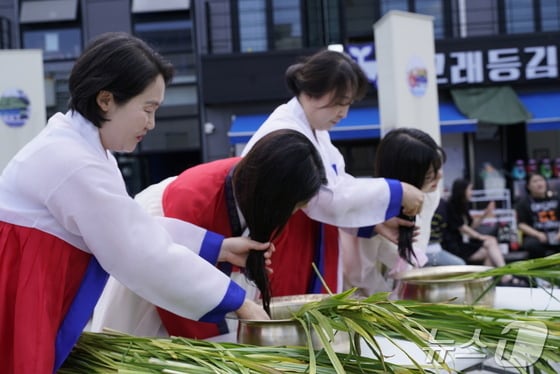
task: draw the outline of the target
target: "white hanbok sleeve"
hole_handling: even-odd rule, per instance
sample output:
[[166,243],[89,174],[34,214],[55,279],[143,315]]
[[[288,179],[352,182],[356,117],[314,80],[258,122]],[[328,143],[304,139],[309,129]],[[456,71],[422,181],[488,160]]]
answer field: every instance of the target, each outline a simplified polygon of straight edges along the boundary
[[212,263],[216,263],[218,252],[205,251],[201,252],[198,251],[200,243],[204,241],[205,230],[193,225],[192,229],[186,230],[184,225],[191,225],[188,223],[174,218],[164,217],[162,200],[164,192],[168,185],[176,179],[176,176],[173,176],[151,185],[134,196],[135,201],[151,215],[155,217],[158,222],[166,228],[168,232],[172,237],[173,241],[179,244],[184,245]]
[[305,210],[306,214],[315,220],[341,227],[352,228],[359,228],[373,226],[399,214],[402,203],[402,186],[400,181],[385,178],[355,177],[347,173],[344,157],[332,143],[328,131],[316,131],[317,140],[316,144],[322,158],[328,182],[310,202]]
[[137,336],[168,336],[167,330],[164,327],[155,305],[149,302],[131,291],[111,276],[108,280],[106,285],[95,307],[91,320],[88,331],[97,332],[102,332],[106,329],[110,329]]
[[430,236],[431,228],[431,222],[436,209],[439,203],[441,194],[439,188],[436,191],[424,194],[424,201],[422,208],[420,212],[416,218],[416,224],[419,228],[419,233],[416,238],[415,245],[415,249],[421,250],[425,252],[427,251],[428,244]]
[[361,228],[370,227],[394,217],[399,214],[401,208],[402,194],[402,187],[399,181],[381,178],[356,178],[346,174],[335,179],[327,186],[323,186],[318,193],[308,204],[304,209],[305,213],[311,218],[318,221],[340,227],[353,228]]
[[[390,291],[394,288],[395,284],[391,277],[398,273],[410,269],[412,266],[399,256],[397,245],[378,235],[372,238],[365,238],[357,236],[350,230],[344,230],[340,229],[339,232],[343,262],[344,288],[347,289],[356,287],[359,295],[368,296],[376,292]],[[420,213],[416,218],[416,224],[419,229],[419,233],[413,244],[415,266],[421,267],[425,265],[427,261],[426,251],[431,229],[431,220],[440,198],[439,190],[434,192],[425,194],[425,199]]]
[[80,160],[80,164],[85,166],[79,167],[57,182],[44,203],[55,218],[66,230],[82,237],[88,249],[97,259],[104,269],[131,290],[151,302],[179,315],[196,320],[213,321],[220,320],[224,314],[240,307],[245,297],[244,291],[211,263],[199,257],[196,253],[212,253],[217,256],[223,237],[192,225],[176,220],[174,228],[184,230],[186,236],[191,235],[191,249],[174,242],[167,229],[126,194],[118,168],[110,168],[104,164]]
[[304,211],[309,217],[317,221],[340,227],[351,228],[359,228],[373,226],[399,214],[402,201],[402,186],[399,181],[382,178],[356,178],[346,172],[344,157],[332,143],[328,130],[312,130],[303,109],[296,98],[292,98],[287,104],[279,106],[259,128],[251,138],[241,154],[246,155],[256,142],[267,134],[280,129],[291,129],[302,133],[315,145],[321,157],[328,181],[328,185],[321,188],[319,192],[308,204]]
[[366,297],[378,292],[392,292],[394,285],[394,280],[389,276],[390,271],[397,263],[399,259],[398,251],[396,245],[379,236],[372,238],[360,238],[350,234],[345,231],[339,230],[340,242],[340,249],[342,254],[344,285],[344,289],[357,288],[357,295]]

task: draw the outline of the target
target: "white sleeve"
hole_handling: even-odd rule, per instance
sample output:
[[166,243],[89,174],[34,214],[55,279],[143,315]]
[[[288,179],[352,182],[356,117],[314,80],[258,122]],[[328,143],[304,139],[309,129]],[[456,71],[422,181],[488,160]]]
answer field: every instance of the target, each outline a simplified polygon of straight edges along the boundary
[[328,182],[312,200],[305,211],[310,217],[318,221],[341,227],[357,228],[376,225],[399,214],[402,203],[402,186],[399,181],[382,178],[357,178],[347,173],[344,158],[338,149],[331,142],[329,132],[319,130],[316,134],[317,141],[316,145],[321,155]]
[[[118,175],[118,169],[114,171],[100,164],[88,164],[61,180],[45,202],[55,219],[69,231],[81,236],[89,249],[104,269],[131,290],[151,302],[182,316],[197,320],[203,318],[220,318],[227,312],[238,309],[244,298],[244,291],[214,266],[187,248],[174,242],[167,230],[127,195],[124,185]],[[186,235],[192,234],[192,244],[194,251],[217,251],[221,244],[222,236],[203,235],[204,230],[184,223],[182,227]],[[215,316],[208,316],[209,311],[216,312]]]
[[164,216],[162,202],[164,192],[168,185],[173,182],[177,178],[175,176],[164,179],[158,183],[154,184],[147,187],[134,196],[134,199],[149,213],[153,216]]
[[340,227],[357,228],[372,226],[382,222],[399,214],[402,202],[402,187],[399,181],[382,178],[358,178],[346,173],[344,157],[332,143],[328,131],[324,130],[312,131],[297,101],[294,97],[288,104],[278,107],[250,139],[243,151],[243,155],[247,154],[254,144],[265,135],[279,129],[292,129],[305,135],[316,147],[320,155],[328,181],[328,185],[322,187],[317,195],[312,199],[304,210],[309,217],[317,221]]
[[[201,243],[206,235],[206,230],[184,221],[168,217],[164,217],[162,201],[164,192],[168,185],[176,179],[176,175],[165,179],[158,183],[149,186],[134,196],[135,201],[151,215],[156,217],[156,219],[161,225],[165,227],[174,242],[185,246],[197,253]],[[215,263],[217,253],[212,254],[212,256],[207,258],[208,252],[202,252],[201,255],[211,262]],[[184,226],[192,226],[187,228]]]
[[340,249],[342,253],[343,263],[344,289],[354,288],[358,288],[358,294],[366,297],[378,292],[390,292],[393,288],[393,281],[388,274],[398,261],[399,257],[396,245],[378,236],[374,238],[360,238],[339,230],[340,244]]
[[356,178],[347,174],[329,180],[329,186],[322,186],[319,192],[309,203],[304,210],[307,215],[315,220],[336,226],[354,228],[370,226],[380,223],[399,214],[402,200],[402,187],[399,181],[381,178]]
[[416,218],[416,224],[419,228],[419,233],[414,244],[415,251],[418,249],[426,252],[430,236],[431,228],[431,221],[435,211],[439,203],[440,198],[440,194],[439,189],[435,191],[430,193],[425,193],[424,196],[425,196],[421,211]]

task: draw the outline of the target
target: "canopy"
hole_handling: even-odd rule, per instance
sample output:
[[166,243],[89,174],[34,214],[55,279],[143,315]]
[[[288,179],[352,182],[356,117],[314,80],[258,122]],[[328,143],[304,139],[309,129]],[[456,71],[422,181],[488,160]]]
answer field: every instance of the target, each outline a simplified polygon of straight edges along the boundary
[[477,120],[480,123],[496,125],[502,125],[517,124],[526,122],[532,117],[520,100],[515,91],[510,86],[495,86],[493,87],[457,89],[451,90],[451,95],[457,107],[466,117]]
[[[527,122],[527,131],[541,131],[560,130],[560,92],[539,92],[519,94],[506,89],[493,98],[494,104],[479,112],[493,108],[488,115],[480,114],[479,118],[469,118],[460,112],[454,104],[444,102],[439,104],[439,113],[441,134],[454,133],[476,132],[478,122],[493,124],[509,124]],[[379,109],[375,107],[351,108],[347,117],[334,127],[331,131],[331,139],[336,140],[374,139],[380,137],[380,130]],[[231,128],[228,135],[232,144],[246,143],[252,135],[267,118],[269,114],[255,114],[251,115],[238,115],[233,117]],[[468,99],[465,95],[464,100],[471,100],[485,106],[481,99]],[[485,93],[480,97],[485,97],[492,94]],[[510,114],[503,114],[507,110]]]
[[[369,107],[365,108],[351,108],[348,113],[347,117],[334,127],[330,132],[332,140],[339,140],[372,139],[380,138],[381,130],[379,116],[379,109],[375,107]],[[439,106],[439,113],[441,129],[441,133],[466,132],[476,132],[476,120],[469,119],[460,113],[452,103],[441,103]],[[232,125],[228,135],[232,144],[242,143],[246,143],[252,135],[267,118],[269,114],[255,114],[253,115],[238,115],[233,117]]]
[[560,129],[560,92],[542,92],[538,93],[519,94],[519,98],[531,115],[531,117],[527,122],[527,131],[535,131],[558,130]]

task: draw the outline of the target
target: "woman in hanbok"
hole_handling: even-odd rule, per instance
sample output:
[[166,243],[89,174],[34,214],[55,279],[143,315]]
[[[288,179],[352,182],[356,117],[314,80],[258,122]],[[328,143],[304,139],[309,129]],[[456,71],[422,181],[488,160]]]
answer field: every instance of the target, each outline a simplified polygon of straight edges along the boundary
[[[306,137],[320,155],[328,181],[301,211],[294,213],[274,242],[276,249],[272,255],[273,271],[270,277],[272,297],[308,293],[337,292],[342,291],[342,265],[338,231],[341,226],[353,236],[370,237],[378,232],[397,240],[396,224],[414,226],[406,220],[395,218],[392,227],[383,222],[398,215],[402,210],[412,215],[416,214],[422,205],[423,193],[414,186],[393,179],[377,178],[356,178],[346,173],[342,155],[330,141],[328,130],[345,117],[352,102],[361,99],[368,90],[368,81],[358,64],[345,54],[324,49],[304,62],[293,65],[285,72],[288,85],[296,95],[290,102],[277,108],[253,136],[243,151],[243,156],[247,157],[260,139],[273,132],[287,129],[295,131]],[[186,204],[182,218],[200,224],[188,211],[189,196],[183,195]],[[147,331],[134,326],[127,326],[137,333],[143,334]],[[145,201],[143,192],[136,198]],[[321,277],[325,280],[327,288],[322,284]],[[99,318],[109,323],[108,318]],[[95,324],[96,329],[104,324]],[[209,337],[201,334],[196,337]],[[313,268],[314,263],[319,274]],[[153,213],[157,214],[157,206]],[[164,209],[165,215],[170,214]]]
[[69,77],[69,112],[52,115],[44,129],[15,155],[0,174],[0,350],[2,374],[50,374],[57,371],[68,355],[89,320],[109,274],[146,299],[180,315],[202,321],[221,321],[226,313],[235,311],[240,318],[268,318],[263,308],[246,297],[244,290],[214,266],[225,262],[244,267],[250,248],[268,252],[269,245],[244,238],[228,238],[179,220],[153,217],[128,195],[124,181],[112,152],[132,152],[148,131],[154,129],[154,113],[162,103],[166,86],[173,77],[173,68],[142,41],[125,33],[108,33],[99,37],[88,46],[76,62]]
[[[363,98],[368,91],[369,85],[366,75],[358,64],[347,54],[324,49],[287,68],[285,75],[287,86],[294,95],[292,99],[276,108],[250,139],[242,154],[249,152],[257,141],[270,132],[280,129],[292,129],[305,135],[315,146],[319,152],[325,166],[328,182],[303,210],[300,219],[300,225],[318,226],[315,237],[311,232],[306,235],[307,245],[305,249],[301,247],[297,249],[313,252],[319,262],[334,250],[334,256],[340,259],[338,229],[355,238],[370,238],[378,232],[396,243],[398,235],[398,225],[412,227],[413,223],[397,217],[401,212],[414,217],[420,210],[424,199],[423,192],[409,183],[389,178],[357,178],[347,173],[343,156],[330,139],[329,131],[341,120],[347,116],[351,104]],[[337,285],[332,288],[333,292],[341,291],[343,286],[342,261],[338,261],[333,265],[338,268]],[[278,253],[294,250],[291,246],[277,243],[276,248]],[[418,259],[423,260],[422,254],[418,253]],[[321,288],[316,288],[313,292],[318,292]]]
[[403,127],[390,130],[380,142],[375,155],[375,176],[393,178],[409,183],[425,193],[424,203],[418,215],[409,218],[416,223],[416,235],[412,228],[402,227],[398,243],[394,243],[379,235],[372,238],[356,238],[341,232],[344,263],[344,274],[345,288],[358,288],[358,295],[367,296],[377,292],[390,292],[395,288],[394,275],[413,266],[420,267],[426,262],[425,255],[430,235],[431,221],[440,199],[438,184],[442,177],[442,166],[445,160],[445,152],[430,135],[420,129]]
[[[313,252],[298,249],[307,245],[305,241],[312,227],[299,225],[299,220],[290,218],[312,198],[326,181],[324,169],[319,155],[312,143],[301,133],[291,130],[279,130],[264,136],[244,158],[232,157],[195,166],[186,170],[176,177],[171,177],[147,188],[136,196],[136,200],[153,215],[171,217],[190,222],[228,237],[232,236],[247,235],[254,239],[264,238],[273,242],[275,246],[281,244],[287,233],[295,247],[286,253],[276,252],[271,273],[266,278],[269,282],[257,290],[249,281],[246,285],[257,298],[305,293],[315,275],[312,268]],[[143,301],[119,284],[115,279],[111,279],[94,314],[92,329],[97,330],[107,327],[139,335],[169,335],[205,339],[231,332],[226,320],[216,324],[192,321],[162,308],[157,309]],[[223,271],[241,280],[246,277],[255,282],[254,271],[265,270],[261,263],[252,265],[248,262],[246,269],[233,269],[222,266]],[[330,285],[336,284],[336,267],[325,278]],[[330,262],[335,263],[337,258],[330,258]]]

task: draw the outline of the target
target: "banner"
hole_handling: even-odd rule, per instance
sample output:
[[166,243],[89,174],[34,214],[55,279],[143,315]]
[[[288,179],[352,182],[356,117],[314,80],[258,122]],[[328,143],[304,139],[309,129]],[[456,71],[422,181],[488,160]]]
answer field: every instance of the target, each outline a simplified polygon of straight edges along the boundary
[[16,154],[18,150],[40,132],[46,123],[45,95],[42,51],[33,49],[27,50],[0,50],[0,101],[0,171],[4,169],[9,160]]

